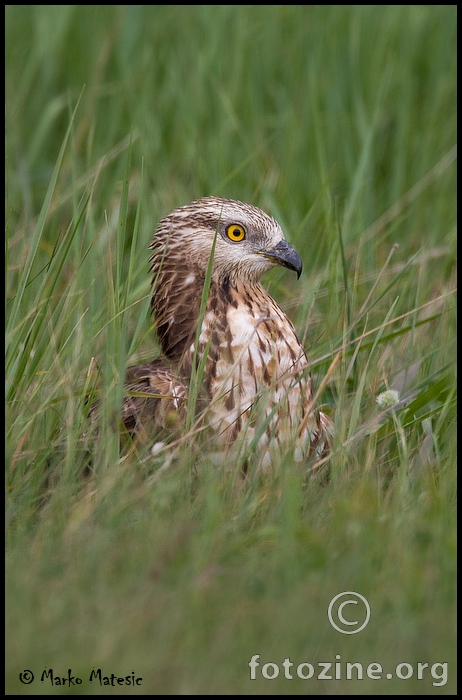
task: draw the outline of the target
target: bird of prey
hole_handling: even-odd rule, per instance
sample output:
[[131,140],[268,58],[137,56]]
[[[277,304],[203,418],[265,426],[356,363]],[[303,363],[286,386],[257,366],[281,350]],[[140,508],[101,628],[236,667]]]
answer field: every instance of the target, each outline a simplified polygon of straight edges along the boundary
[[123,406],[123,420],[130,435],[145,434],[153,443],[153,452],[174,429],[184,426],[192,372],[202,365],[203,371],[196,409],[208,434],[207,455],[218,465],[242,455],[246,463],[249,457],[264,469],[289,452],[297,462],[326,455],[332,423],[329,418],[313,406],[313,389],[306,354],[292,323],[259,282],[263,274],[277,264],[301,274],[302,259],[286,240],[278,223],[258,208],[239,201],[215,197],[206,197],[179,208],[161,220],[151,246],[152,298],[151,304],[162,356],[153,362],[127,369],[126,394]]

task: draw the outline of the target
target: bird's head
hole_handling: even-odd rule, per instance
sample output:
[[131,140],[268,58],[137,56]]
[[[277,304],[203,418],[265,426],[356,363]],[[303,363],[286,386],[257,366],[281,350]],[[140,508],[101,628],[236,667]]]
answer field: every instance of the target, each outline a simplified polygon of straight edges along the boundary
[[209,196],[179,208],[163,219],[160,223],[152,246],[153,254],[151,259],[154,275],[181,270],[192,279],[196,272],[204,276],[208,267],[215,241],[212,269],[212,277],[217,283],[226,279],[232,281],[257,282],[266,271],[277,265],[281,265],[297,272],[298,278],[302,270],[301,258],[285,239],[279,224],[272,218],[256,207],[238,201]]

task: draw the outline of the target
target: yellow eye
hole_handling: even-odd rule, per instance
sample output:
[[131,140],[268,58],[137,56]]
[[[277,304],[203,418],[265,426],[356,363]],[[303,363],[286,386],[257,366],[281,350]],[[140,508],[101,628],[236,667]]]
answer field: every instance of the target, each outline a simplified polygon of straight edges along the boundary
[[228,237],[231,241],[238,242],[242,241],[245,237],[245,232],[244,228],[240,225],[236,224],[231,224],[226,228],[226,232]]

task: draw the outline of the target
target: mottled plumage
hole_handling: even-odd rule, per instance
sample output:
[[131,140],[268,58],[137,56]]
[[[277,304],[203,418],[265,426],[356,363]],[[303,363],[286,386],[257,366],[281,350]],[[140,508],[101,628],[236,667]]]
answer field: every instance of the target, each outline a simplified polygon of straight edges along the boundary
[[293,451],[295,460],[300,461],[312,454],[322,455],[326,452],[331,425],[330,419],[312,406],[313,393],[306,355],[292,323],[259,282],[263,274],[278,263],[301,274],[302,265],[300,257],[286,241],[278,223],[256,207],[232,200],[211,197],[199,200],[176,210],[160,222],[152,245],[151,270],[153,274],[152,309],[164,359],[128,369],[126,386],[129,391],[153,394],[153,398],[131,395],[126,398],[123,408],[123,419],[130,434],[142,433],[155,443],[183,423],[185,418],[202,294],[212,249],[215,241],[211,281],[197,349],[196,364],[207,354],[198,405],[209,432],[208,455],[220,464],[230,455],[255,453],[253,459],[265,468],[273,462],[276,454]]

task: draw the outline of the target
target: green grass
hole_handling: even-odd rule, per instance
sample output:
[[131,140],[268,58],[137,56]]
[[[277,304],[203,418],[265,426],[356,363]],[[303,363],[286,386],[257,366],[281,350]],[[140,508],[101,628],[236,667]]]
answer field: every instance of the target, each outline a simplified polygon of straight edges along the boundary
[[[6,463],[7,693],[62,693],[39,678],[45,668],[67,677],[68,668],[84,682],[63,692],[101,694],[112,690],[87,681],[94,667],[107,675],[143,677],[142,686],[118,688],[121,693],[452,694],[455,689],[455,201],[455,6],[17,6],[6,9]],[[289,461],[236,494],[229,477],[211,467],[189,439],[178,446],[177,457],[169,469],[162,458],[120,456],[118,416],[125,366],[154,358],[158,351],[149,311],[148,247],[158,220],[176,207],[210,194],[246,200],[274,215],[305,262],[302,279],[276,269],[264,280],[303,336],[317,386],[328,376],[319,398],[336,425],[329,486],[307,481]],[[328,601],[342,591],[358,591],[370,601],[372,619],[361,633],[343,636],[327,622]],[[402,662],[414,667],[412,679],[346,680],[346,663],[381,664],[386,674]],[[88,393],[102,396],[101,427],[96,437],[88,427]],[[319,662],[340,662],[344,665],[338,679],[318,680]],[[398,390],[402,403],[384,412],[376,396],[388,389]],[[309,681],[296,678],[296,665],[310,661],[317,672]],[[260,670],[268,662],[279,663],[279,678],[266,681]],[[260,655],[256,680],[250,681],[249,658]],[[28,668],[36,675],[31,685],[21,684],[18,674]],[[293,661],[292,680],[285,679],[282,661]],[[88,452],[92,451],[92,473],[83,478]],[[446,683],[437,678],[442,672],[437,663],[448,663]],[[418,681],[417,663],[430,664]]]

